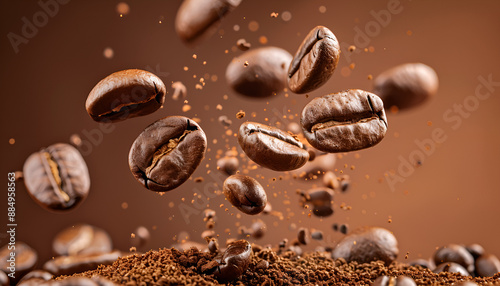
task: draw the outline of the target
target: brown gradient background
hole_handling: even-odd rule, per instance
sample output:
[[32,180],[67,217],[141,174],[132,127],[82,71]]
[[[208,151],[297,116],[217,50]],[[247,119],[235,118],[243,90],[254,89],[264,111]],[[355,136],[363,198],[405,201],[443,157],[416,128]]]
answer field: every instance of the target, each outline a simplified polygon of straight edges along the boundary
[[[225,135],[225,128],[216,121],[221,114],[233,119],[232,132],[244,121],[235,119],[237,110],[244,109],[249,119],[264,123],[266,118],[273,122],[299,121],[296,116],[311,98],[350,88],[372,89],[372,81],[366,79],[396,65],[409,62],[422,62],[433,67],[439,75],[440,85],[438,94],[423,106],[404,112],[388,115],[389,129],[386,138],[376,147],[345,155],[337,161],[337,174],[342,170],[351,176],[353,184],[349,193],[336,195],[336,214],[327,218],[308,217],[299,206],[295,189],[306,189],[312,185],[290,180],[268,183],[271,178],[283,174],[260,168],[250,173],[265,186],[274,209],[283,213],[283,221],[274,216],[258,216],[267,223],[269,231],[258,243],[275,245],[283,238],[294,239],[297,231],[289,230],[290,223],[323,230],[332,245],[343,236],[330,228],[333,223],[348,223],[351,229],[366,225],[383,226],[393,231],[399,241],[401,262],[408,251],[410,259],[431,256],[436,247],[451,243],[480,243],[490,252],[500,256],[500,207],[500,137],[497,117],[500,111],[500,86],[455,130],[442,117],[446,111],[475,93],[478,77],[492,75],[494,81],[500,82],[500,1],[401,1],[402,10],[368,43],[375,51],[349,54],[355,66],[349,76],[343,76],[341,70],[350,64],[343,54],[335,73],[328,83],[307,97],[291,93],[267,99],[249,99],[236,94],[226,86],[224,75],[227,63],[242,52],[233,49],[237,40],[244,37],[253,47],[259,47],[259,37],[266,36],[270,45],[281,47],[294,54],[305,35],[316,25],[328,26],[341,42],[353,44],[357,27],[364,31],[365,25],[374,19],[370,12],[386,9],[388,1],[265,0],[246,0],[222,22],[221,31],[194,49],[184,46],[174,32],[174,19],[181,0],[153,1],[128,1],[131,13],[121,18],[116,11],[117,1],[72,1],[60,7],[60,11],[26,44],[21,44],[16,55],[7,38],[8,32],[21,33],[22,17],[30,19],[40,8],[36,1],[1,1],[1,8],[1,141],[1,173],[7,183],[7,172],[21,170],[25,159],[40,148],[58,142],[68,142],[71,134],[80,134],[85,141],[84,131],[99,129],[99,124],[91,120],[84,108],[86,97],[95,84],[110,73],[123,69],[152,67],[166,83],[169,92],[164,108],[150,115],[118,123],[85,158],[91,174],[91,194],[80,207],[67,213],[49,213],[30,199],[22,182],[18,182],[16,200],[17,240],[26,242],[40,252],[40,264],[51,257],[51,240],[59,230],[79,222],[94,224],[109,231],[117,248],[128,250],[130,233],[141,224],[151,230],[152,238],[143,250],[170,246],[180,231],[187,231],[193,240],[201,242],[200,234],[205,229],[201,214],[191,215],[189,225],[185,222],[178,207],[184,197],[188,206],[194,194],[215,181],[206,172],[216,172],[216,151],[237,145],[236,137]],[[130,173],[127,161],[130,146],[140,132],[153,121],[169,115],[182,115],[199,118],[208,138],[210,151],[192,177],[204,176],[204,183],[189,182],[162,196],[141,187]],[[407,158],[417,147],[414,141],[430,138],[434,128],[442,128],[447,137],[411,176],[391,190],[384,178],[385,173],[399,168],[400,156]],[[255,217],[236,218],[237,210],[223,211],[229,205],[220,194],[208,203],[219,214],[216,230],[224,239],[231,236],[224,232],[227,227],[235,237],[237,222],[248,226]],[[190,111],[182,112],[182,101],[172,101],[172,81],[181,81],[187,86]],[[1,246],[6,243],[5,229],[7,221],[7,186],[0,195]],[[204,74],[219,77],[214,83],[209,76],[202,91],[194,88]],[[102,56],[106,46],[115,50],[112,60]],[[248,29],[250,21],[258,21],[259,28],[255,33]],[[280,118],[288,108],[293,116],[293,120]],[[280,17],[287,10],[293,15],[289,22]],[[349,211],[340,210],[339,205],[344,202],[353,208]],[[319,13],[319,6],[326,6],[326,13]],[[280,13],[276,19],[269,16],[272,12]],[[15,138],[15,145],[9,145],[9,138]],[[254,111],[258,115],[253,120],[249,113]],[[240,31],[234,31],[233,25],[240,25]],[[320,244],[314,241],[308,251]],[[121,208],[124,202],[128,203],[128,209]]]

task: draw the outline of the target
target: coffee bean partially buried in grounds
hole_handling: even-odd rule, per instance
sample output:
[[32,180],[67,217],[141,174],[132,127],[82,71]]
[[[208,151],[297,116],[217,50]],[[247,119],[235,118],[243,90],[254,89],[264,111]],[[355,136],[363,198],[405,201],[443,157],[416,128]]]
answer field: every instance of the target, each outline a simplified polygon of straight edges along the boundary
[[436,265],[439,265],[446,262],[451,262],[459,264],[465,268],[469,273],[473,273],[474,269],[474,259],[472,255],[467,251],[465,247],[457,244],[450,244],[446,246],[439,248],[434,254],[434,261]]
[[15,285],[24,275],[33,269],[36,265],[38,260],[38,256],[35,250],[33,249],[25,243],[20,241],[16,241],[15,245],[15,249],[11,249],[13,248],[7,244],[3,246],[0,250],[0,270],[6,273],[10,273],[11,262],[7,260],[12,257],[11,253],[14,252],[15,262],[15,278],[10,278],[11,285]]
[[24,181],[29,194],[39,205],[47,209],[55,211],[61,211],[73,209],[85,200],[88,195],[90,186],[90,179],[87,166],[83,158],[77,149],[70,145],[63,143],[58,143],[50,146],[30,155],[24,164],[23,170],[24,176]]
[[377,76],[374,81],[374,93],[380,96],[384,103],[385,108],[389,109],[394,106],[401,110],[417,106],[425,102],[437,92],[438,86],[438,78],[436,72],[430,67],[421,63],[410,63],[397,66],[386,71]]
[[226,69],[226,80],[233,90],[243,95],[251,97],[268,97],[276,94],[284,89],[286,82],[288,66],[292,59],[291,54],[281,48],[273,47],[262,47],[264,48],[253,49],[246,52],[238,57],[233,59]]
[[238,143],[249,158],[261,166],[277,171],[287,171],[296,169],[304,165],[309,160],[309,154],[302,143],[291,135],[277,128],[254,122],[245,122],[240,127],[238,134]]
[[495,255],[491,254],[485,254],[478,258],[475,262],[475,269],[478,276],[486,277],[490,277],[495,275],[495,274],[500,272],[500,261]]
[[86,270],[96,269],[100,265],[109,265],[111,264],[120,257],[124,255],[122,252],[115,250],[115,251],[107,253],[91,254],[87,255],[65,256],[60,256],[56,258],[50,260],[46,262],[43,266],[44,270],[46,270],[52,273],[57,276],[62,275],[70,275],[74,273],[88,271]]
[[177,13],[175,21],[175,29],[180,38],[187,44],[193,44],[198,43],[205,38],[207,38],[213,34],[217,29],[217,27],[223,17],[234,9],[240,4],[242,0],[186,0],[182,2]]
[[54,252],[57,256],[74,255],[94,254],[97,253],[110,252],[112,249],[112,240],[108,233],[102,229],[88,224],[77,224],[64,229],[57,234],[53,240],[52,247]]
[[307,104],[302,111],[301,122],[305,138],[312,146],[321,151],[333,153],[354,151],[374,146],[380,142],[385,136],[387,129],[387,121],[382,101],[379,97],[374,94],[358,89],[349,90],[316,98]]
[[205,134],[199,125],[191,119],[180,116],[170,116],[159,120],[147,127],[137,138],[133,144],[129,154],[129,166],[132,173],[137,180],[148,189],[159,192],[164,192],[174,189],[184,183],[192,174],[198,166],[204,157],[207,146],[207,142]]
[[355,261],[359,263],[369,263],[373,261],[380,260],[384,262],[387,265],[391,264],[396,258],[399,252],[396,239],[392,233],[384,228],[376,227],[363,227],[352,232],[341,240],[332,253],[332,259],[344,258],[348,262]]
[[224,181],[223,190],[226,199],[235,207],[246,214],[253,215],[257,214],[263,211],[267,202],[267,196],[263,188],[258,181],[248,176],[237,174],[229,177]]
[[92,90],[89,94],[86,101],[86,110],[93,120],[100,122],[116,122],[135,117],[149,114],[160,108],[163,104],[166,92],[166,87],[160,78],[149,72],[137,69],[128,69],[111,74],[99,82]]
[[321,26],[317,26],[306,36],[296,53],[290,65],[288,72],[288,85],[291,91],[301,94],[312,91],[325,84],[332,75],[338,63],[340,55],[340,49],[339,44],[335,36],[328,28]]
[[222,257],[219,262],[219,268],[215,271],[215,275],[220,282],[228,282],[233,280],[245,273],[249,266],[252,259],[252,249],[251,245],[248,241],[244,240],[238,240],[229,244]]

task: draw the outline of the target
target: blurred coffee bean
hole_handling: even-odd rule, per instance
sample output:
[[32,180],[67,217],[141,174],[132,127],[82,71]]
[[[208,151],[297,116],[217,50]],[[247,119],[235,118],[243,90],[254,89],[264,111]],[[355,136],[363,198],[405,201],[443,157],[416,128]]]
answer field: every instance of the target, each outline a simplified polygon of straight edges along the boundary
[[340,190],[343,192],[349,191],[348,190],[350,186],[350,179],[349,175],[342,175],[339,177],[340,181]]
[[214,219],[215,221],[216,213],[214,210],[210,209],[205,209],[203,212],[204,217],[204,221],[206,221],[210,219]]
[[205,134],[199,125],[194,121],[186,117],[180,116],[170,116],[158,120],[144,129],[134,142],[129,153],[129,166],[132,173],[138,182],[148,189],[157,192],[163,192],[173,190],[185,182],[194,172],[204,157],[207,146],[207,142]]
[[341,224],[339,227],[339,231],[343,234],[347,234],[348,232],[348,228],[349,230],[348,224]]
[[50,272],[57,276],[62,275],[70,275],[74,273],[87,271],[90,270],[95,269],[100,265],[110,265],[123,254],[119,251],[107,252],[109,253],[92,254],[69,256],[60,256],[46,262],[43,266],[45,270]]
[[411,266],[420,266],[424,268],[426,268],[430,270],[434,269],[436,266],[432,260],[430,259],[415,259],[408,264]]
[[270,214],[272,211],[272,206],[268,201],[262,213],[268,215],[266,214]]
[[400,110],[417,106],[425,102],[437,92],[438,86],[438,78],[436,72],[430,67],[421,63],[410,63],[397,66],[385,71],[375,78],[374,83],[374,93],[380,96],[384,103],[385,108],[388,109],[395,105]]
[[209,219],[206,223],[206,228],[209,229],[213,229],[215,226],[215,221],[213,219]]
[[49,281],[53,276],[52,274],[46,271],[42,270],[33,270],[28,273],[22,277],[22,278],[17,285],[18,286],[27,286],[34,285],[32,286],[38,285],[46,281]]
[[347,152],[368,148],[378,144],[385,136],[388,124],[384,109],[382,100],[376,95],[360,89],[351,89],[348,90],[315,98],[304,107],[301,117],[301,123],[304,135],[308,142],[315,148],[321,151],[332,153]]
[[132,233],[134,234],[132,238],[131,237],[131,242],[132,246],[137,247],[141,247],[145,245],[149,240],[151,236],[149,231],[146,227],[142,226],[140,226],[136,228],[136,230]]
[[218,269],[216,270],[215,275],[220,282],[228,282],[233,280],[245,273],[249,266],[252,258],[252,248],[249,242],[245,240],[237,240],[228,245],[221,258],[219,262],[220,265]]
[[277,128],[254,122],[245,122],[240,127],[238,134],[238,143],[249,158],[256,163],[266,168],[277,171],[287,171],[299,168],[305,164],[309,158],[309,154],[302,143],[292,135]]
[[[20,241],[15,241],[15,249],[9,248],[8,244],[4,246],[0,249],[0,270],[6,273],[12,272],[11,269],[14,269],[15,273],[15,278],[10,277],[10,283],[15,285],[24,275],[34,269],[37,263],[38,259],[37,252],[25,243]],[[15,267],[11,268],[12,257],[14,257],[15,263]]]
[[203,239],[212,238],[216,237],[216,235],[215,231],[211,230],[206,230],[202,232],[201,237]]
[[237,157],[228,157],[227,156],[220,158],[217,162],[217,169],[226,174],[229,176],[235,174],[238,169],[239,165],[239,161]]
[[293,245],[289,247],[289,251],[290,251],[294,252],[297,256],[301,256],[303,254],[303,250],[300,246],[296,245]]
[[232,123],[232,121],[225,115],[223,115],[219,117],[218,120],[223,126],[229,127]]
[[10,285],[9,278],[6,273],[1,270],[0,271],[0,286],[8,286]]
[[235,207],[244,213],[251,215],[257,214],[263,211],[267,202],[267,197],[265,191],[258,181],[248,176],[237,174],[229,177],[224,181],[223,190],[226,199]]
[[207,239],[208,243],[208,250],[212,253],[218,253],[219,251],[219,247],[218,240],[214,237]]
[[339,229],[339,225],[336,223],[334,223],[332,224],[332,228],[334,231],[338,231]]
[[485,254],[481,256],[475,261],[475,272],[476,272],[478,276],[485,277],[491,277],[500,272],[500,262],[498,258],[494,255],[492,254]]
[[473,273],[474,269],[474,258],[463,246],[455,244],[450,244],[444,247],[440,247],[434,254],[434,261],[436,265],[439,265],[446,262],[452,262],[457,263],[464,267],[469,273]]
[[307,162],[304,166],[296,170],[292,171],[292,173],[297,179],[301,179],[310,180],[323,177],[326,172],[334,170],[337,154],[327,154],[319,156],[317,154],[314,161]]
[[147,71],[136,69],[129,69],[116,72],[103,79],[92,89],[87,98],[86,103],[86,109],[91,118],[95,121],[100,122],[118,122],[130,118],[147,115],[157,110],[163,105],[165,98],[166,88],[162,80],[154,74]]
[[110,252],[113,246],[112,243],[111,238],[107,232],[97,227],[86,224],[79,224],[65,228],[54,237],[52,244],[53,253],[58,256],[77,255],[94,254],[106,252]]
[[372,285],[375,286],[415,286],[417,285],[415,281],[411,278],[407,276],[392,277],[386,276],[381,276],[376,279]]
[[343,238],[338,244],[333,251],[332,254],[333,259],[344,258],[347,262],[356,261],[360,263],[369,263],[373,261],[380,260],[384,262],[387,265],[391,264],[396,258],[399,252],[396,239],[391,231],[378,227],[363,227],[352,232]]
[[251,48],[251,44],[246,41],[245,39],[239,39],[236,44],[238,48],[242,51],[246,51]]
[[462,266],[459,264],[452,262],[444,262],[436,267],[433,271],[435,273],[447,272],[452,273],[458,273],[463,276],[468,276],[470,275],[468,271]]
[[230,87],[240,94],[251,97],[268,97],[277,94],[285,88],[288,66],[292,59],[291,54],[280,48],[269,46],[250,50],[233,59],[226,69],[226,79]]
[[269,268],[269,262],[266,260],[262,260],[258,262],[255,268],[256,269],[265,269]]
[[24,181],[29,194],[40,206],[49,210],[58,211],[73,209],[85,200],[88,196],[90,185],[90,179],[86,163],[77,149],[69,144],[59,143],[50,146],[32,154],[28,158],[25,162],[23,167]]
[[177,82],[173,82],[171,86],[174,90],[172,95],[172,99],[174,100],[178,100],[179,98],[183,98],[187,96],[187,89],[185,85],[181,82],[179,81],[175,81]]
[[257,219],[252,223],[251,228],[252,233],[251,233],[253,238],[258,239],[262,238],[265,234],[267,230],[267,227],[265,223],[261,219]]
[[319,230],[313,230],[311,233],[311,237],[316,240],[320,241],[323,240],[323,232]]
[[320,217],[326,217],[332,215],[334,211],[332,203],[333,202],[334,194],[333,190],[328,188],[316,188],[305,191],[301,192],[301,197],[302,205],[309,204],[312,208],[313,214]]
[[466,250],[472,255],[474,259],[476,259],[485,253],[485,251],[483,247],[481,245],[477,244],[470,244],[472,245],[465,246]]
[[293,58],[288,71],[288,85],[291,91],[300,94],[306,93],[314,90],[326,83],[333,74],[340,57],[340,46],[335,36],[328,28],[321,26],[317,26],[308,33]]
[[218,25],[223,17],[237,7],[241,2],[241,0],[185,0],[182,3],[177,12],[175,23],[175,30],[182,41],[190,45],[198,44],[204,39],[208,38],[216,32]]
[[298,242],[304,245],[305,245],[309,244],[310,240],[310,234],[308,229],[306,228],[299,228],[297,236]]
[[323,179],[323,185],[327,187],[335,190],[339,190],[340,186],[339,180],[338,180],[336,175],[332,171],[328,171],[324,174]]

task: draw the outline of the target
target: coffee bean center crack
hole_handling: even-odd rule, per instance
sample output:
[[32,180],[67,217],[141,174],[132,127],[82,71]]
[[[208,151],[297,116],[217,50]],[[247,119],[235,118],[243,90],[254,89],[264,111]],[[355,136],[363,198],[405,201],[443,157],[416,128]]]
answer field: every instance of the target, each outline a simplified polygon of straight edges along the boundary
[[150,166],[146,169],[146,175],[149,177],[152,171],[163,157],[167,155],[179,145],[179,143],[190,133],[194,131],[190,130],[185,130],[183,134],[180,137],[176,138],[171,138],[168,142],[168,143],[162,146],[154,153],[152,162]]
[[50,169],[51,174],[55,181],[57,186],[55,189],[59,196],[63,198],[65,202],[69,202],[70,201],[70,197],[67,193],[63,191],[63,186],[62,180],[60,174],[59,166],[48,152],[43,153],[46,159]]
[[259,132],[268,136],[272,137],[303,149],[305,149],[302,143],[295,139],[295,136],[291,135],[287,136],[279,133],[263,129],[256,127],[258,128],[252,128],[247,131],[247,135],[250,135],[256,132]]

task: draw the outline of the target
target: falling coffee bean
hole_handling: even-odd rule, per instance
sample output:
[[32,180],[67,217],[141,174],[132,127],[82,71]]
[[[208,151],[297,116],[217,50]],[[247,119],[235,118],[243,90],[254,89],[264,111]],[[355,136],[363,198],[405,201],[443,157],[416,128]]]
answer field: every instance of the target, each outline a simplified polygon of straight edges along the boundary
[[14,285],[27,273],[34,269],[36,265],[38,260],[38,256],[34,249],[33,249],[25,243],[20,241],[15,241],[15,249],[12,248],[12,246],[7,244],[0,249],[0,271],[7,273],[11,273],[10,269],[11,265],[9,259],[14,253],[15,261],[15,277],[10,277],[10,283]]
[[175,29],[178,35],[185,43],[190,44],[198,43],[204,39],[209,37],[214,34],[221,19],[238,6],[242,0],[186,0],[182,2],[177,13],[175,21]]
[[392,277],[386,276],[381,276],[376,279],[372,285],[375,286],[415,286],[417,285],[415,281],[411,278],[407,276]]
[[150,240],[151,236],[149,231],[146,227],[142,226],[140,226],[136,228],[136,229],[133,233],[133,237],[131,237],[131,240],[132,246],[137,247],[141,247],[143,246]]
[[380,96],[384,103],[385,108],[390,108],[394,106],[401,110],[417,106],[425,102],[437,92],[438,86],[438,78],[436,72],[430,67],[421,63],[410,63],[397,66],[386,71],[377,76],[374,81],[374,93]]
[[193,173],[204,157],[207,146],[207,142],[205,134],[199,125],[191,119],[180,116],[170,116],[159,120],[148,126],[137,138],[130,149],[129,158],[129,164],[131,172],[137,180],[148,189],[153,191],[162,192],[169,191],[176,188],[185,182]]
[[371,147],[379,143],[385,136],[387,129],[387,121],[382,101],[379,97],[374,94],[358,89],[349,90],[316,98],[307,104],[302,111],[301,122],[305,138],[312,146],[321,151],[333,153],[353,151]]
[[451,262],[446,262],[437,266],[433,271],[435,273],[447,272],[452,273],[458,273],[463,276],[468,276],[470,275],[468,271],[461,265],[457,263]]
[[313,230],[311,233],[311,237],[312,239],[320,241],[323,240],[323,232],[319,230]]
[[251,45],[252,44],[248,43],[245,39],[239,39],[236,44],[238,48],[242,51],[248,51],[246,50],[250,49]]
[[73,209],[84,201],[88,195],[90,186],[90,179],[86,163],[77,149],[70,145],[63,143],[58,143],[50,146],[30,155],[24,164],[23,170],[24,176],[24,181],[29,194],[39,205],[49,210],[58,211]]
[[92,89],[87,98],[86,103],[86,110],[93,120],[100,122],[116,122],[135,117],[149,114],[157,110],[162,106],[165,99],[166,87],[160,78],[153,74],[147,71],[136,69],[130,69],[113,73],[102,80]]
[[238,134],[238,143],[249,158],[258,164],[266,168],[277,171],[287,171],[299,168],[305,164],[309,158],[309,154],[302,143],[293,136],[277,128],[254,122],[245,122],[240,127]]
[[500,261],[495,255],[491,254],[484,254],[475,261],[475,267],[477,275],[483,277],[491,277],[500,272]]
[[230,176],[230,175],[234,175],[238,169],[239,165],[239,161],[237,157],[230,157],[226,156],[221,158],[217,161],[217,169]]
[[237,174],[229,177],[224,181],[223,190],[226,199],[235,207],[246,214],[253,215],[257,214],[263,211],[267,202],[267,196],[263,188],[258,181],[248,176]]
[[218,253],[219,251],[219,246],[218,242],[216,238],[212,237],[207,239],[208,245],[208,250],[212,253]]
[[359,263],[369,263],[373,261],[381,260],[387,265],[391,264],[396,258],[399,252],[396,239],[392,233],[384,228],[376,227],[363,227],[352,232],[343,238],[335,248],[332,253],[332,259],[344,258],[348,262],[355,261]]
[[100,228],[86,224],[77,224],[60,231],[55,237],[52,244],[53,251],[58,256],[77,255],[94,254],[108,252],[112,251],[112,242],[108,233]]
[[302,205],[309,204],[311,205],[313,210],[313,214],[320,217],[326,217],[332,215],[334,211],[332,203],[333,202],[334,194],[333,190],[328,188],[314,188],[316,189],[311,189],[307,191],[300,193]]
[[310,234],[308,229],[306,228],[299,228],[297,238],[298,242],[304,245],[308,245],[310,241]]
[[301,94],[312,91],[325,84],[332,75],[338,63],[340,56],[340,49],[339,44],[335,36],[328,28],[321,26],[317,26],[309,32],[298,49],[290,65],[288,72],[288,85],[291,91]]
[[339,231],[343,234],[347,234],[348,232],[349,227],[348,226],[347,224],[341,224],[339,227]]
[[240,94],[251,97],[267,97],[275,95],[284,89],[287,75],[288,66],[292,59],[291,54],[281,48],[273,47],[264,47],[250,50],[232,60],[226,70],[226,79],[230,87]]
[[250,264],[252,257],[252,249],[251,245],[248,241],[244,240],[239,240],[233,242],[227,246],[227,248],[224,252],[222,257],[219,262],[219,268],[215,271],[215,275],[220,282],[228,282],[233,280],[244,274],[248,268]]
[[65,256],[60,256],[50,260],[46,262],[43,266],[45,270],[50,272],[57,276],[62,275],[70,275],[74,273],[95,269],[100,265],[111,265],[115,260],[124,255],[119,251],[113,251],[113,252],[94,254],[83,255]]
[[451,262],[459,264],[465,268],[469,273],[473,273],[474,269],[474,259],[472,255],[462,246],[457,244],[450,244],[440,248],[434,253],[434,261],[436,265],[439,265],[446,262]]
[[258,219],[254,221],[251,226],[251,234],[253,238],[258,239],[262,238],[265,234],[267,230],[267,227],[263,220]]

